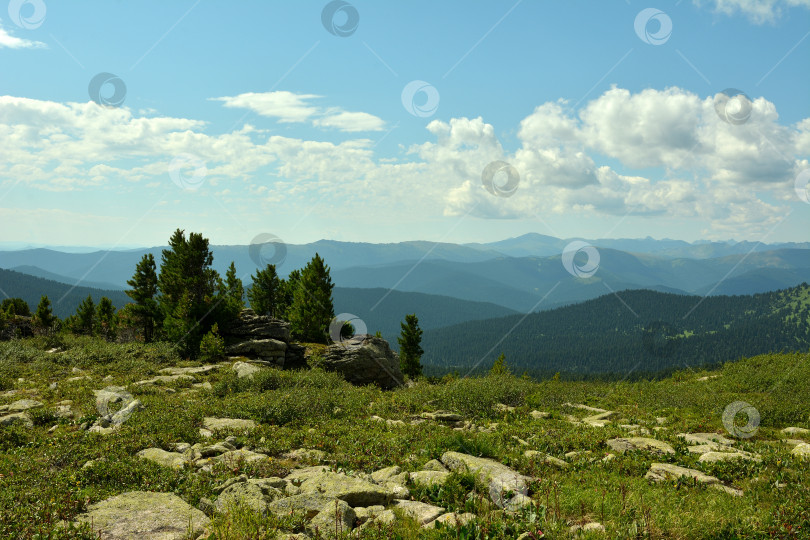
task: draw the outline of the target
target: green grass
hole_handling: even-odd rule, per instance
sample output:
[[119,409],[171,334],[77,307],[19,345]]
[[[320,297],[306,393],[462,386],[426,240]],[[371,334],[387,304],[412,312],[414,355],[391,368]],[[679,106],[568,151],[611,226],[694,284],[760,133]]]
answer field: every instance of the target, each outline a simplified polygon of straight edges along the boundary
[[[168,345],[111,344],[87,338],[58,337],[61,353],[50,354],[54,337],[0,343],[0,388],[37,392],[37,398],[49,405],[71,399],[81,419],[61,421],[47,410],[36,411],[34,428],[0,427],[0,538],[95,538],[88,527],[72,530],[56,527],[61,520],[70,521],[92,503],[129,490],[172,491],[194,506],[204,497],[215,499],[214,487],[233,475],[284,476],[291,465],[279,455],[297,447],[317,448],[328,452],[336,468],[368,472],[395,464],[410,472],[450,450],[494,458],[536,479],[532,486],[536,509],[512,516],[492,508],[485,489],[469,475],[454,475],[444,488],[411,486],[412,498],[461,512],[471,511],[480,517],[468,526],[427,531],[406,520],[392,527],[367,530],[364,538],[513,538],[522,533],[542,531],[546,538],[567,538],[570,526],[599,520],[608,532],[592,538],[810,538],[810,464],[791,457],[787,446],[779,441],[779,429],[792,425],[810,428],[810,357],[806,354],[773,354],[727,363],[714,373],[685,370],[665,380],[611,383],[597,382],[533,381],[507,376],[420,381],[412,387],[385,392],[373,387],[355,388],[336,375],[319,370],[292,372],[267,370],[247,382],[222,369],[195,376],[199,382],[210,381],[213,390],[186,392],[190,383],[129,389],[146,405],[114,434],[104,437],[81,431],[79,424],[97,417],[93,390],[112,384],[126,385],[156,375],[163,366],[185,365]],[[205,415],[254,419],[261,426],[238,442],[263,449],[274,458],[255,467],[215,468],[210,474],[163,468],[135,457],[138,450],[154,446],[169,449],[174,442],[199,443],[199,428]],[[675,434],[707,430],[727,434],[720,419],[725,406],[735,401],[746,401],[758,409],[762,421],[756,436],[737,443],[738,448],[762,455],[762,463],[700,464]],[[608,462],[581,458],[564,470],[525,459],[523,451],[534,448],[562,459],[566,452],[588,450],[598,459],[610,451],[604,441],[627,434],[618,423],[640,424],[652,431],[659,416],[668,418],[664,428],[653,435],[673,445],[677,453],[664,459],[633,451]],[[215,538],[272,538],[278,528],[302,528],[300,520],[283,523],[238,509],[211,522]],[[686,481],[653,486],[643,478],[652,462],[663,460],[709,473],[745,491],[740,499]],[[394,427],[369,419],[372,415],[408,421],[415,414],[439,409],[454,411],[480,426],[499,424],[491,433],[455,430],[432,423]],[[604,428],[571,425],[564,415],[586,416],[586,412],[564,406],[568,401],[618,411],[617,421]],[[93,378],[66,383],[76,366]],[[528,414],[533,408],[553,413],[549,420],[534,420]],[[504,414],[492,407],[500,402],[517,408]],[[21,396],[0,396],[0,406]],[[696,380],[708,374],[721,376],[705,381]]]

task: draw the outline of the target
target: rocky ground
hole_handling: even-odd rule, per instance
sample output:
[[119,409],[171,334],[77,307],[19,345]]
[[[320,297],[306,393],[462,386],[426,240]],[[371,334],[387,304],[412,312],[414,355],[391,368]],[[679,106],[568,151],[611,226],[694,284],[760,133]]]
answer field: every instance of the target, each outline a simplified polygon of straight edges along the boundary
[[[806,537],[810,445],[807,404],[790,398],[791,388],[772,392],[771,398],[742,387],[754,368],[799,365],[793,380],[799,385],[808,371],[806,355],[762,357],[711,374],[691,374],[655,383],[537,383],[508,376],[426,382],[389,391],[347,384],[339,375],[317,370],[289,372],[241,357],[206,366],[182,363],[165,351],[103,345],[116,358],[103,359],[88,343],[74,342],[55,349],[33,340],[5,348],[5,372],[21,376],[7,380],[0,396],[0,526],[3,537],[150,538],[580,538],[667,537]],[[753,435],[722,424],[723,407],[742,398],[760,403],[765,414]]]

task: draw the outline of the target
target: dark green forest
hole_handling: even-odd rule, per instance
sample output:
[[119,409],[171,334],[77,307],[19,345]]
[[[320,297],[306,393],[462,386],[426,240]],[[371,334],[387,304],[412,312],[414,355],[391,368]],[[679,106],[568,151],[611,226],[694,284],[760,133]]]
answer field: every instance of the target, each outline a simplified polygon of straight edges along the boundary
[[653,375],[662,376],[675,370],[711,366],[742,357],[776,351],[807,351],[810,346],[810,286],[803,284],[791,289],[748,296],[724,296],[702,297],[670,294],[644,290],[623,291],[578,304],[545,312],[470,322],[425,332],[423,341],[425,373],[432,375],[453,371],[462,373],[487,371],[500,352],[505,354],[507,364],[514,373],[527,373],[532,376],[547,377],[559,372],[563,377],[577,379],[597,376],[611,378],[638,378]]

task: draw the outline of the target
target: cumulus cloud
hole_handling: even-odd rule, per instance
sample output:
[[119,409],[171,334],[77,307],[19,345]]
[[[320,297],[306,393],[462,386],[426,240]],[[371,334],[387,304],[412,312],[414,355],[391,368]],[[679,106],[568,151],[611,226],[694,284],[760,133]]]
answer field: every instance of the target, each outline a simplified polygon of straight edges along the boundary
[[[715,11],[727,15],[743,14],[756,24],[761,24],[773,22],[784,14],[789,8],[796,7],[802,7],[806,8],[810,7],[810,0],[713,0],[712,4]],[[694,0],[699,5],[707,2],[704,0]]]
[[277,119],[281,122],[292,123],[311,122],[313,126],[337,129],[346,132],[369,131],[378,131],[383,129],[385,125],[384,121],[378,117],[364,112],[351,112],[336,108],[324,109],[311,102],[322,97],[314,94],[298,94],[287,91],[274,91],[261,93],[245,93],[230,97],[211,98],[214,100],[223,102],[226,107],[248,109],[262,116]]
[[[320,201],[340,200],[341,205],[426,219],[442,216],[518,219],[574,214],[648,216],[652,218],[699,218],[719,232],[728,231],[737,236],[763,231],[784,216],[797,172],[807,168],[810,149],[810,118],[791,126],[780,125],[775,106],[760,96],[753,99],[749,121],[736,126],[723,121],[714,109],[714,96],[702,96],[677,88],[636,92],[613,87],[575,112],[564,101],[541,104],[520,123],[512,148],[502,146],[493,126],[479,117],[431,121],[426,127],[426,140],[393,157],[376,155],[372,140],[350,136],[339,142],[282,137],[246,125],[235,132],[210,134],[205,121],[156,115],[138,116],[127,108],[109,109],[90,103],[60,103],[7,96],[0,96],[0,183],[18,182],[29,187],[51,190],[81,190],[163,185],[173,190],[167,167],[176,155],[193,154],[205,160],[210,184],[232,201],[261,199],[271,204],[299,205],[308,212]],[[370,129],[379,124],[362,114],[333,109],[313,113],[303,110],[285,116],[348,132]],[[485,188],[481,173],[492,161],[506,161],[521,175],[516,193],[498,197]],[[282,99],[252,101],[282,118],[278,103],[307,106],[308,98],[292,94]]]
[[2,22],[0,22],[0,48],[22,49],[25,48],[46,48],[47,46],[45,43],[19,38],[12,35],[6,30],[3,27]]

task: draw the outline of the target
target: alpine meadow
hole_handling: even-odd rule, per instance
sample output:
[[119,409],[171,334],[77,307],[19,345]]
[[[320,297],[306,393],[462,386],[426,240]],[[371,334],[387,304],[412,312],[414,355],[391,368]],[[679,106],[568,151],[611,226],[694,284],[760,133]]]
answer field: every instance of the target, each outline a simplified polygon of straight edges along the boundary
[[0,540],[540,540],[657,540],[810,539],[810,70],[810,0],[695,0],[655,5],[613,2],[303,0],[299,2],[190,0],[59,3],[52,0],[6,0],[0,11],[0,120]]

